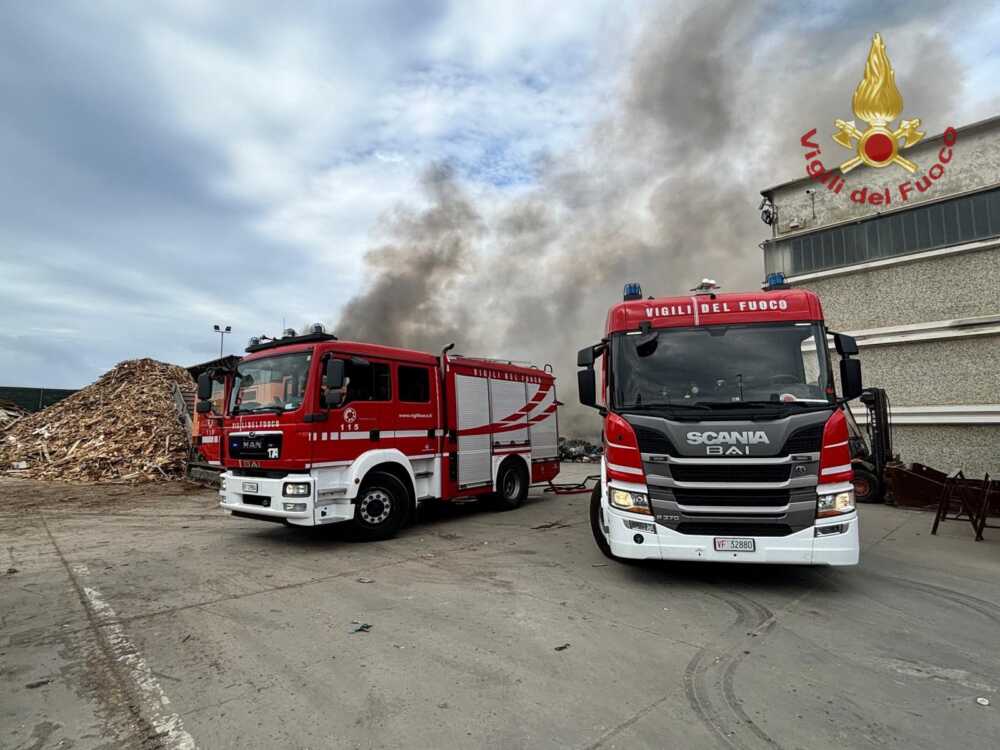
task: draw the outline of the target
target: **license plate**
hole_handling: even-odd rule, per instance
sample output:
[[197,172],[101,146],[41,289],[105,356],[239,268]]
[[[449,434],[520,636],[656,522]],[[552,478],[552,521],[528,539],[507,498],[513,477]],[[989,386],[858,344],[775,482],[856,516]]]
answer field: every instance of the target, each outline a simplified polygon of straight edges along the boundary
[[258,491],[258,483],[254,482],[242,482],[242,488],[243,492],[256,494]]
[[714,545],[715,551],[732,552],[755,552],[755,540],[751,538],[714,538]]

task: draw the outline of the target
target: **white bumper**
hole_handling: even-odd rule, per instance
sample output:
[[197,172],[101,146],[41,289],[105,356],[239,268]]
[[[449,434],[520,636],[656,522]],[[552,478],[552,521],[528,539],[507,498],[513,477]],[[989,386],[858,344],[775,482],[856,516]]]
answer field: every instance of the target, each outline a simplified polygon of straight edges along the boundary
[[[341,493],[332,493],[328,490],[318,490],[315,477],[309,474],[290,474],[282,478],[269,478],[234,476],[228,471],[222,474],[223,487],[220,491],[220,507],[225,510],[266,520],[277,521],[300,526],[315,526],[353,519],[354,507],[351,501]],[[308,496],[284,497],[283,486],[289,482],[309,482],[311,489]],[[285,503],[305,505],[303,510],[285,510]]]
[[[754,552],[719,552],[714,549],[714,536],[702,536],[682,534],[654,522],[650,516],[624,512],[609,508],[605,502],[604,509],[605,522],[608,529],[608,540],[613,554],[622,558],[752,563],[847,566],[858,564],[860,550],[857,512],[834,518],[817,519],[815,526],[786,536],[778,537],[756,536]],[[656,533],[626,527],[626,520],[653,524]],[[841,533],[820,536],[815,529],[845,524],[846,529]],[[642,543],[635,541],[641,536]]]

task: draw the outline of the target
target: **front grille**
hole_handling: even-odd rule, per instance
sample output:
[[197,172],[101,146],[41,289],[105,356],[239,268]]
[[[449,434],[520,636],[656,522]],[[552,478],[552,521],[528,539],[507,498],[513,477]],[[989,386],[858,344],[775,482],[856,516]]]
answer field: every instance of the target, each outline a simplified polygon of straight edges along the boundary
[[787,505],[789,501],[789,491],[755,490],[698,490],[674,488],[672,492],[677,503],[687,506],[703,506],[707,508],[722,506],[762,507],[778,507]]
[[781,455],[788,455],[798,453],[812,453],[821,451],[822,439],[825,423],[820,423],[800,428],[792,433],[786,441]]
[[678,524],[675,530],[680,533],[690,535],[751,537],[775,537],[786,536],[794,532],[788,524],[750,524],[728,523],[691,523],[685,522]]
[[280,470],[248,469],[240,468],[234,468],[231,471],[234,476],[243,477],[266,478],[280,479],[286,477],[289,472]]
[[661,454],[675,456],[676,452],[669,438],[663,433],[654,429],[642,426],[636,426],[634,428],[640,452],[645,453]]
[[229,435],[227,443],[229,457],[239,459],[278,459],[281,454],[283,434],[279,433],[251,433],[243,435]]
[[244,504],[257,505],[257,506],[268,507],[270,506],[270,497],[266,496],[250,494],[243,494],[242,499]]
[[783,482],[789,479],[791,466],[787,464],[761,465],[753,464],[742,465],[724,464],[715,465],[703,464],[696,465],[672,464],[670,468],[673,479],[679,482]]

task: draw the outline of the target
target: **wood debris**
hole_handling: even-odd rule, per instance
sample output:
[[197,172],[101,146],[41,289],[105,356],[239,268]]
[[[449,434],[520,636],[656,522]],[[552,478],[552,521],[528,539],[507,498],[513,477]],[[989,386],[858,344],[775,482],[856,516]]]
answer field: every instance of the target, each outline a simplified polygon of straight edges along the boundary
[[17,421],[28,415],[29,412],[18,405],[12,402],[4,400],[0,400],[0,433],[6,430]]
[[183,393],[194,391],[195,385],[188,372],[183,368],[149,359],[123,361],[91,385],[39,412],[17,418],[6,428],[0,427],[0,474],[35,479],[91,482],[138,482],[184,477],[190,437],[178,412],[174,395],[175,387]]

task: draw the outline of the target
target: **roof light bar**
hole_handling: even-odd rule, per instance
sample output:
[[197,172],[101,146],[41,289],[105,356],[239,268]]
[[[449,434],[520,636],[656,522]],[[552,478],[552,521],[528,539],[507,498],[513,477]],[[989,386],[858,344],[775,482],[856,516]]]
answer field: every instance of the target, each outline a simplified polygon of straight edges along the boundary
[[631,282],[624,285],[623,297],[624,301],[633,301],[642,299],[642,292],[641,285],[637,282]]

